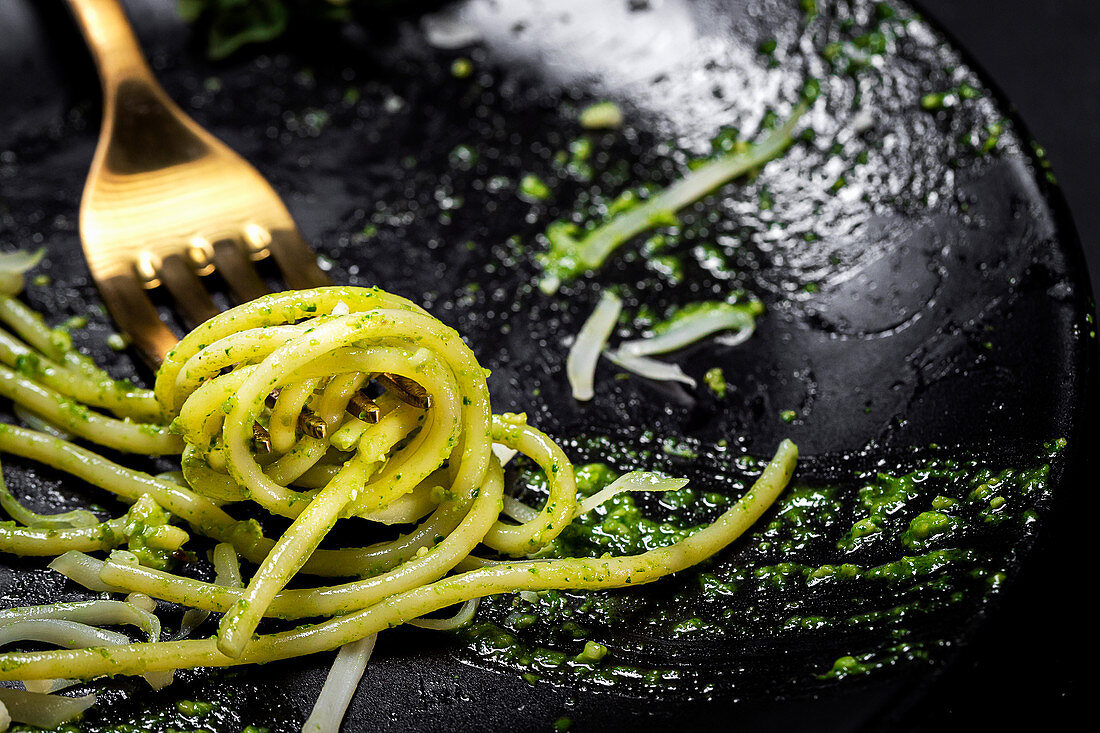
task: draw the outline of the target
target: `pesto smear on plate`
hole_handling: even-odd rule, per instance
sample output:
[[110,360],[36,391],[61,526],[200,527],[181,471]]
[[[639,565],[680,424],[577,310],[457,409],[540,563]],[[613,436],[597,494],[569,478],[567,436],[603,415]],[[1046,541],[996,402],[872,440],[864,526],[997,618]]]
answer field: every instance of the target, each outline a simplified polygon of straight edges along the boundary
[[[1061,439],[1043,446],[1037,457],[1014,468],[944,454],[933,448],[898,460],[897,467],[851,471],[829,481],[797,480],[733,552],[652,586],[602,593],[544,592],[485,598],[473,624],[462,632],[475,659],[514,669],[529,679],[596,687],[615,685],[617,692],[644,695],[648,688],[673,688],[704,697],[726,690],[767,688],[778,683],[822,683],[909,661],[927,660],[930,649],[952,641],[941,636],[945,619],[965,623],[1006,581],[1016,547],[1033,533],[1039,505],[1048,498],[1050,462],[1066,444]],[[745,486],[740,479],[723,486],[698,484],[656,495],[621,494],[574,522],[544,554],[555,557],[633,554],[675,543],[729,507]],[[587,497],[609,484],[620,472],[601,462],[578,467],[578,493]],[[516,476],[523,488],[520,498],[535,505],[547,491],[544,477],[524,467]],[[688,461],[679,450],[652,452],[611,451],[627,460],[652,460],[659,452],[670,466]],[[776,665],[759,659],[765,650],[802,650],[803,659]],[[654,644],[667,656],[662,664],[651,663]],[[737,464],[751,475],[754,462],[741,459]],[[708,666],[696,665],[701,655],[711,657]]]

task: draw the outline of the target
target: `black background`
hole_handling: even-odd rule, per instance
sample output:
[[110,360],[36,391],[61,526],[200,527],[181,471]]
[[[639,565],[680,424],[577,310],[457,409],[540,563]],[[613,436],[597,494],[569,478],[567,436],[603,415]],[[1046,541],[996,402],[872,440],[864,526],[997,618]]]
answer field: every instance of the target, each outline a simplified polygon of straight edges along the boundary
[[[1035,139],[1046,149],[1078,229],[1090,271],[1093,293],[1100,292],[1100,178],[1096,167],[1100,159],[1100,8],[1098,0],[920,0],[914,3],[958,41],[1018,111]],[[1087,508],[1076,504],[1090,493],[1086,490],[1062,502],[1058,525],[1049,528],[1048,543],[1021,583],[1012,589],[1011,610],[984,627],[978,644],[965,654],[965,661],[941,679],[935,692],[914,714],[911,727],[918,730],[955,730],[963,728],[1017,730],[1035,723],[1046,725],[1088,719],[1077,715],[1085,708],[1085,674],[1095,657],[1095,639],[1087,627],[1087,591],[1077,562],[1090,555]]]
[[1094,294],[1100,291],[1100,177],[1096,167],[1100,159],[1100,4],[1094,0],[917,0],[916,4],[958,40],[1017,109],[1033,135],[1047,151],[1075,219],[1089,265]]

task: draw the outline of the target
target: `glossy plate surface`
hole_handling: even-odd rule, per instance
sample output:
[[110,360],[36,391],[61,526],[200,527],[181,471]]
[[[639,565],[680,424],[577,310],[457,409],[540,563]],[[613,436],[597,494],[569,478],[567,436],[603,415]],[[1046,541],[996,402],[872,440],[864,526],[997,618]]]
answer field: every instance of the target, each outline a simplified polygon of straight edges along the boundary
[[[959,600],[935,584],[844,588],[751,580],[729,602],[735,621],[683,627],[713,606],[681,608],[701,581],[697,573],[621,597],[622,620],[576,615],[586,637],[607,643],[614,664],[669,673],[653,688],[540,669],[468,642],[401,631],[383,635],[344,730],[545,730],[566,715],[578,730],[633,728],[638,717],[668,728],[737,715],[746,726],[854,730],[902,717],[988,614],[1025,614],[1019,604],[1003,608],[987,577],[1004,571],[1009,589],[1059,498],[1071,495],[1084,463],[1081,435],[1095,371],[1087,278],[1069,218],[1020,124],[941,35],[906,6],[818,0],[815,14],[794,0],[618,2],[475,0],[453,8],[453,19],[477,31],[478,45],[451,50],[430,47],[419,24],[346,32],[330,44],[298,46],[217,65],[205,62],[166,2],[128,3],[165,87],[196,119],[255,164],[280,193],[338,282],[382,287],[417,301],[464,334],[488,369],[495,411],[524,411],[579,458],[660,468],[692,477],[703,490],[736,494],[740,456],[765,457],[784,436],[796,440],[805,458],[796,484],[836,488],[837,508],[821,542],[783,558],[754,542],[734,548],[706,571],[723,578],[743,567],[853,563],[866,567],[958,546],[981,553],[981,563],[943,572]],[[25,298],[58,322],[79,314],[90,319],[73,337],[121,378],[142,371],[104,344],[113,327],[101,312],[79,253],[76,211],[99,125],[95,80],[63,9],[16,0],[0,12],[0,76],[15,83],[0,113],[0,235],[5,248],[46,246],[50,285],[29,285]],[[553,298],[533,288],[541,232],[556,218],[583,217],[627,187],[668,184],[727,127],[753,139],[770,112],[785,116],[808,78],[820,79],[822,100],[806,118],[814,133],[779,160],[689,212],[663,242],[642,237],[622,249],[598,275],[568,284]],[[736,349],[710,341],[673,357],[695,378],[720,365],[728,382],[727,396],[621,377],[604,361],[593,402],[580,405],[569,397],[563,366],[569,339],[610,285],[621,289],[632,317],[745,289],[766,303],[756,336]],[[995,471],[1045,464],[1044,444],[1060,437],[1069,444],[1051,460],[1048,490],[1020,496],[1013,520],[915,545],[881,543],[845,552],[837,544],[862,514],[859,490],[879,470],[912,470],[929,460],[962,459]],[[123,680],[99,684],[103,702],[87,719],[91,729],[122,719],[153,729],[190,725],[231,732],[248,723],[284,732],[298,729],[318,691],[330,656],[225,673],[184,673],[184,682],[156,695]],[[80,596],[37,563],[0,557],[0,603],[13,605]],[[43,507],[76,505],[91,499],[50,472],[5,459],[8,482]],[[578,110],[603,98],[618,102],[627,121],[620,132],[588,133],[577,125]],[[535,624],[520,640],[576,654],[582,643],[555,626]],[[827,677],[836,658],[863,655],[884,667],[867,676]],[[203,720],[188,718],[175,702],[214,699],[218,710]],[[903,531],[932,498],[921,494],[889,526]],[[483,618],[508,624],[512,598],[485,603]],[[547,199],[522,194],[528,174],[550,185]],[[860,612],[911,609],[867,624],[849,621]],[[451,72],[458,57],[472,59],[470,76]],[[622,336],[644,328],[638,319],[623,324]],[[641,501],[656,517],[669,508]],[[805,620],[830,618],[821,631]]]

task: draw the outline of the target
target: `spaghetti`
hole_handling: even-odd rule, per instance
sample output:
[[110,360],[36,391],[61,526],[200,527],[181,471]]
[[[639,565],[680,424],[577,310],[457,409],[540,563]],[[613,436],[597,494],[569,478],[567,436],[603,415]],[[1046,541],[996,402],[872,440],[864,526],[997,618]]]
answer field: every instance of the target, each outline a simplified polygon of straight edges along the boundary
[[[49,465],[111,493],[131,508],[118,518],[101,521],[86,511],[50,516],[30,512],[1,486],[0,499],[14,521],[0,525],[0,552],[55,557],[50,566],[93,590],[136,593],[223,615],[214,638],[113,644],[43,651],[10,651],[0,655],[0,680],[88,679],[113,674],[142,675],[200,666],[216,667],[263,662],[334,649],[453,605],[468,603],[454,621],[424,624],[447,629],[472,615],[477,597],[522,590],[611,588],[650,582],[704,560],[734,541],[766,510],[789,480],[797,457],[796,446],[785,440],[751,489],[713,524],[672,545],[633,556],[544,560],[524,559],[552,542],[591,501],[579,506],[571,463],[559,446],[517,414],[492,415],[484,370],[458,334],[409,301],[373,288],[329,287],[267,296],[216,316],[186,336],[160,367],[152,392],[111,380],[37,314],[5,294],[0,299],[0,394],[84,442],[133,453],[181,455],[182,482],[127,468],[67,439],[17,426],[0,425],[0,451]],[[524,453],[546,473],[550,489],[543,507],[512,506],[519,523],[503,518],[504,475],[493,444]],[[218,543],[219,583],[205,583],[170,572],[171,558],[197,533]],[[395,539],[361,547],[318,547],[337,524],[357,522],[403,527]],[[230,510],[238,502],[251,502],[291,522],[278,538],[267,537],[256,520],[238,520]],[[6,610],[0,624],[43,619],[81,620],[40,608]],[[264,617],[322,620],[285,631],[256,634]],[[338,578],[340,582],[288,589],[291,579],[304,575]],[[235,555],[257,566],[245,583],[240,580]],[[492,563],[473,554],[479,545],[497,555]]]

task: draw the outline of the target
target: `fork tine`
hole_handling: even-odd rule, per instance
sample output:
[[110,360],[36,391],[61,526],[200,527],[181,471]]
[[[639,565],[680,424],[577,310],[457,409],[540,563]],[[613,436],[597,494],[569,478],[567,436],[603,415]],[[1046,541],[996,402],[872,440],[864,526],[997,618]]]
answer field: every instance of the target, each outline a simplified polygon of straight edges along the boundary
[[239,301],[249,301],[268,293],[268,287],[251,262],[273,254],[288,287],[302,289],[332,284],[297,229],[279,195],[253,166],[185,114],[156,81],[118,3],[110,0],[69,0],[100,74],[103,89],[102,120],[99,139],[80,205],[80,232],[89,269],[118,323],[152,364],[159,363],[176,341],[171,329],[159,321],[157,308],[142,290],[164,285],[174,298],[182,317],[196,325],[218,312],[200,278],[215,268]]
[[158,274],[163,284],[169,291],[191,328],[199,325],[218,313],[219,309],[212,300],[196,274],[188,262],[179,255],[170,255],[164,259]]
[[270,290],[258,274],[240,242],[227,239],[216,242],[213,247],[213,258],[216,269],[228,284],[240,302],[247,302],[268,294]]
[[288,285],[293,289],[306,289],[333,285],[331,278],[318,266],[316,256],[296,229],[289,230],[276,230],[271,233],[270,251],[273,255]]
[[177,343],[178,338],[161,320],[156,308],[146,295],[144,288],[131,276],[119,275],[99,283],[102,296],[116,323],[125,334],[129,335],[136,349],[151,366],[159,366],[165,356]]

